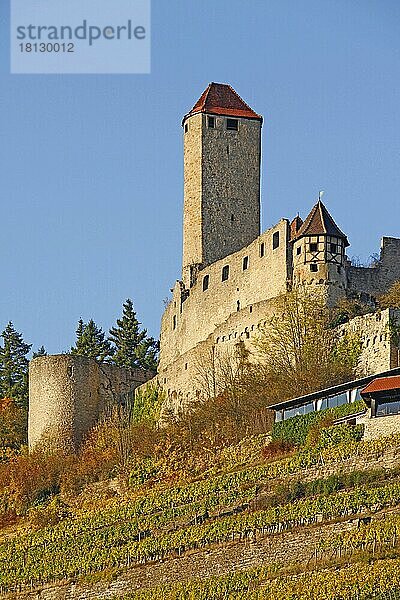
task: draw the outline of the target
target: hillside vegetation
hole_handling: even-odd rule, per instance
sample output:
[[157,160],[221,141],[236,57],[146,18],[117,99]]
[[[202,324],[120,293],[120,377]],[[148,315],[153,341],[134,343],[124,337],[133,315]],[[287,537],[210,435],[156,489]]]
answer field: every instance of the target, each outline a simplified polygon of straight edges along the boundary
[[[352,407],[347,406],[322,412],[316,419],[297,417],[269,434],[246,435],[243,417],[239,441],[235,440],[234,421],[227,417],[214,425],[218,430],[213,439],[205,437],[210,420],[205,423],[202,436],[175,423],[158,432],[149,425],[159,400],[154,389],[151,402],[147,396],[147,422],[129,423],[131,450],[135,440],[141,455],[126,452],[126,422],[122,431],[115,417],[98,426],[78,457],[62,457],[41,452],[28,456],[22,453],[0,466],[2,524],[0,550],[0,591],[13,597],[30,597],[32,587],[61,585],[65,581],[77,582],[83,591],[99,585],[108,598],[113,598],[111,580],[119,582],[119,597],[138,599],[167,599],[322,598],[373,598],[399,587],[400,479],[400,435],[373,441],[361,441],[361,430],[344,425],[332,428],[330,421]],[[296,445],[292,431],[297,431]]]
[[[151,385],[111,409],[89,435],[78,454],[66,456],[52,453],[44,446],[29,454],[23,445],[25,415],[20,423],[14,418],[15,406],[7,401],[0,412],[0,432],[5,450],[0,456],[0,595],[10,598],[51,600],[113,598],[136,600],[312,600],[363,600],[400,597],[400,435],[364,442],[362,426],[334,425],[335,419],[365,409],[362,401],[275,423],[267,404],[321,387],[332,379],[336,383],[350,378],[359,356],[359,339],[336,340],[328,314],[306,296],[289,296],[286,301],[286,318],[272,319],[258,340],[260,353],[264,353],[263,367],[251,361],[242,344],[232,356],[207,357],[199,366],[199,381],[203,382],[203,399],[181,413],[171,411],[161,389]],[[286,344],[271,349],[268,338],[286,336]],[[322,361],[315,356],[323,347]]]

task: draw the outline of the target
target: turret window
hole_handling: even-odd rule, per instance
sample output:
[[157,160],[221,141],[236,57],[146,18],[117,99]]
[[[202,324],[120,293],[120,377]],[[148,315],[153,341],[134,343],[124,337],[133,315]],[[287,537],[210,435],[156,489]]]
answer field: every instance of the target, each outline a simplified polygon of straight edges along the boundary
[[230,119],[228,118],[226,122],[226,126],[227,130],[236,131],[238,131],[238,120],[236,119]]
[[310,243],[309,248],[311,253],[312,252],[317,252],[318,250],[318,244],[316,243]]
[[300,255],[301,253],[301,246],[298,246],[297,249],[297,255]]
[[188,124],[186,123],[184,127],[184,130],[186,134],[188,131]]
[[229,265],[225,265],[222,270],[222,281],[224,281],[228,280],[229,276]]
[[208,116],[208,128],[215,128],[215,117],[212,116]]
[[246,256],[243,259],[243,270],[247,270],[249,266],[249,258],[250,257]]
[[318,265],[315,263],[311,263],[310,266],[310,271],[313,272],[317,272],[318,270]]
[[330,251],[332,254],[337,253],[337,244],[333,243],[331,243],[330,246]]

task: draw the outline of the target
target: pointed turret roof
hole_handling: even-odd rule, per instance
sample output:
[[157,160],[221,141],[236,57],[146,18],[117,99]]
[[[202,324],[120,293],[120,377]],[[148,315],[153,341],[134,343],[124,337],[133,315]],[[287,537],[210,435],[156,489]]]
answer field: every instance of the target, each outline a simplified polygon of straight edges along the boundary
[[323,203],[320,199],[314,206],[295,236],[294,239],[298,239],[301,237],[315,235],[326,235],[338,237],[344,239],[345,246],[349,245],[347,237],[339,228]]
[[292,221],[290,225],[290,234],[291,239],[295,238],[298,232],[303,224],[303,220],[301,218],[298,214]]
[[230,85],[226,84],[211,82],[189,113],[185,115],[183,121],[188,117],[198,113],[208,113],[212,114],[255,119],[262,121],[262,117],[252,110],[249,106],[237,93]]

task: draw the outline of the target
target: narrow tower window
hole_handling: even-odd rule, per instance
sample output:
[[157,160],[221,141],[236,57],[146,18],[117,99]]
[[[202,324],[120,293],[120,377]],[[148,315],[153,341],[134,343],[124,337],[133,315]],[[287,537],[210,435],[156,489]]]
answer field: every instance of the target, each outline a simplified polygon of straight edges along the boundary
[[211,116],[208,116],[208,127],[211,128],[215,128],[215,117]]
[[249,257],[247,256],[246,255],[243,259],[243,270],[247,270],[249,265]]
[[184,127],[184,130],[186,134],[188,131],[188,124],[186,123]]
[[260,257],[264,257],[265,251],[265,244],[263,241],[260,245]]
[[204,276],[203,281],[203,291],[206,291],[208,289],[209,285],[209,276],[208,274]]
[[297,255],[300,255],[301,253],[301,246],[297,247]]
[[173,318],[173,327],[174,331],[176,329],[177,319],[176,315],[174,315]]
[[318,265],[315,263],[311,263],[310,266],[310,271],[313,272],[317,272],[318,270]]
[[229,276],[229,265],[225,265],[222,270],[222,281],[224,281],[228,280]]
[[280,244],[279,237],[279,231],[278,231],[273,234],[273,248],[274,250],[279,247],[279,242]]
[[227,130],[236,131],[238,131],[238,120],[236,119],[230,119],[228,118],[226,122],[226,126]]

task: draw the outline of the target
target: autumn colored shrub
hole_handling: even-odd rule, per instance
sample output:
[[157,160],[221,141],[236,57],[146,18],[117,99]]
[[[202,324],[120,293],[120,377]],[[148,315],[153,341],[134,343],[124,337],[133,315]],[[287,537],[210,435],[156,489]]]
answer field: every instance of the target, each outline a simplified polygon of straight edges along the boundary
[[27,443],[27,413],[26,409],[19,407],[11,398],[0,399],[0,447],[2,450],[5,458],[11,454],[4,451],[8,450],[19,450],[22,445]]
[[47,454],[41,450],[28,455],[22,455],[14,457],[8,462],[0,465],[0,479],[1,501],[0,510],[3,514],[13,509],[18,514],[23,514],[30,506],[44,502],[55,494],[60,492],[60,476],[63,470],[68,468],[68,460],[63,456],[55,454]]
[[287,455],[291,454],[295,450],[295,446],[292,442],[285,440],[281,439],[277,439],[272,441],[262,449],[262,457],[266,460],[270,460],[280,458]]

